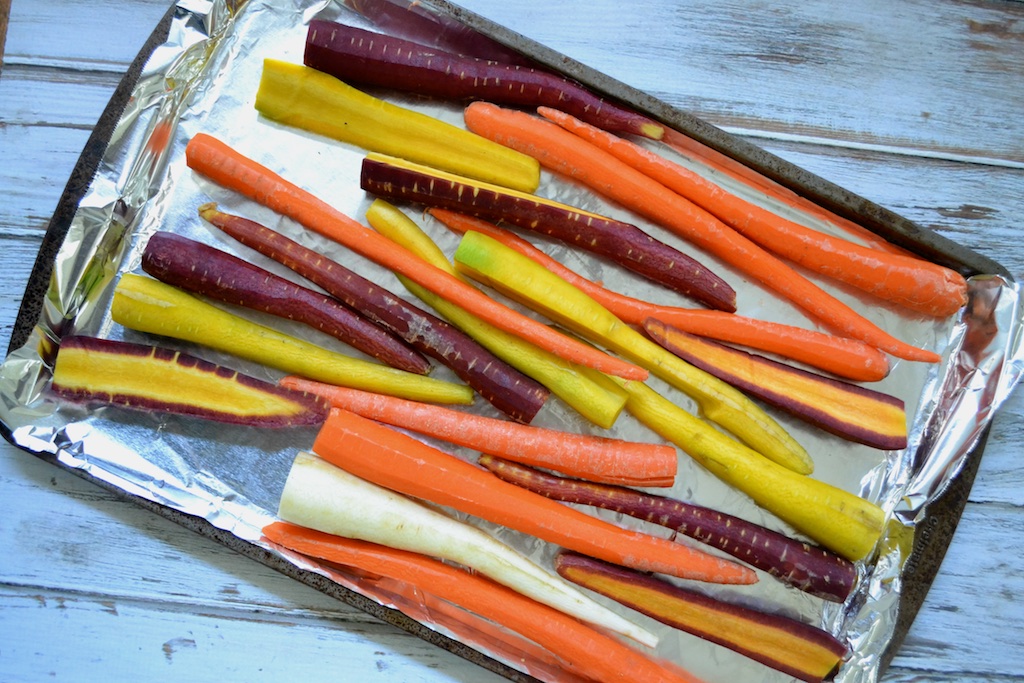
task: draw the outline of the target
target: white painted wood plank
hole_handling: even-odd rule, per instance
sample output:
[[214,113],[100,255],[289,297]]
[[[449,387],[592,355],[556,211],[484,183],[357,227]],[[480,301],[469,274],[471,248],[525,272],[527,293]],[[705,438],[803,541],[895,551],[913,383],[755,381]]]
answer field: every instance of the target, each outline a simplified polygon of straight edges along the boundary
[[4,634],[0,663],[5,681],[74,680],[132,680],[144,675],[147,679],[218,683],[247,680],[333,682],[340,680],[424,683],[463,681],[500,681],[507,680],[384,623],[317,620],[290,617],[260,621],[229,611],[182,612],[167,604],[103,598],[67,592],[0,587],[0,634]]
[[133,0],[129,2],[114,0],[98,0],[84,5],[73,0],[34,0],[30,2],[17,2],[12,4],[5,54],[5,64],[57,65],[75,70],[96,70],[121,73],[134,58],[161,18],[171,5],[170,0]]
[[[929,609],[916,619],[893,665],[922,671],[977,675],[997,675],[1024,671],[1024,650],[1020,646],[1020,624],[1024,610],[1024,573],[1019,564],[1019,558],[1024,557],[1024,541],[1019,533],[1022,516],[1019,506],[974,503],[967,508],[956,531],[951,548],[929,593]],[[1000,576],[998,589],[985,577]],[[984,638],[973,635],[984,632]]]
[[4,127],[23,126],[51,126],[70,127],[92,130],[122,76],[122,72],[77,72],[74,81],[70,83],[67,71],[62,69],[33,67],[16,64],[6,64],[0,82],[0,99],[3,103]]
[[537,3],[527,7],[498,0],[466,0],[460,4],[607,74],[725,127],[848,143],[853,141],[909,151],[923,150],[1024,163],[1024,138],[1016,121],[1024,107],[1024,86],[1008,92],[1006,82],[1024,83],[1020,53],[1024,32],[1024,5],[1016,2],[947,2],[868,0],[839,4],[825,0],[802,2],[748,2],[741,0],[692,0],[685,2],[588,3],[584,12],[577,3]]

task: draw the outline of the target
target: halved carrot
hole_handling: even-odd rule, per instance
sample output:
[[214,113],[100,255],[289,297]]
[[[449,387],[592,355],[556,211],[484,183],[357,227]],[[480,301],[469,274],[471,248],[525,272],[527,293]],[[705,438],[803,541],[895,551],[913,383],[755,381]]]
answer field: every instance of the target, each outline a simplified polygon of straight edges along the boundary
[[333,207],[210,135],[200,133],[191,138],[185,150],[188,167],[211,180],[294,220],[309,229],[336,241],[377,263],[411,279],[441,296],[451,300],[494,325],[531,341],[568,360],[628,379],[646,379],[647,371],[560,333],[499,303],[466,283],[428,264],[383,236],[365,227]]
[[910,345],[894,337],[816,285],[785,263],[699,207],[611,155],[554,124],[524,112],[508,110],[477,101],[466,108],[464,117],[468,128],[485,137],[536,157],[542,165],[576,180],[667,228],[731,265],[802,309],[837,333],[859,339],[906,360],[936,363],[942,358],[936,353]]
[[931,316],[948,317],[961,308],[967,301],[965,278],[953,270],[918,258],[882,252],[803,226],[729,192],[710,180],[634,142],[597,128],[569,114],[542,106],[538,111],[542,116],[610,154],[701,207],[756,243],[779,256],[819,274],[844,283],[888,302]]
[[287,376],[278,381],[281,387],[320,396],[334,406],[374,420],[521,463],[549,469],[596,482],[651,487],[672,485],[677,469],[676,448],[662,444],[634,442],[614,438],[585,435],[519,424],[504,420],[471,414],[421,402],[394,400],[383,394],[348,390],[342,387],[308,380],[295,376]]
[[646,319],[655,319],[690,333],[779,355],[818,368],[849,380],[869,382],[881,380],[889,373],[888,357],[876,348],[863,342],[794,326],[719,311],[690,309],[658,304],[631,297],[611,290],[578,274],[519,236],[484,220],[445,209],[431,209],[427,212],[459,235],[469,231],[481,232],[530,258],[585,292],[625,322],[641,327]]
[[424,443],[406,434],[350,412],[333,407],[314,443],[313,451],[327,461],[359,477],[401,493],[455,509],[588,555],[644,571],[655,571],[691,579],[719,583],[749,584],[758,580],[753,571],[736,563],[715,557],[680,543],[619,527],[499,479],[480,467]]
[[583,623],[483,577],[412,552],[390,549],[370,543],[346,539],[282,522],[274,522],[263,529],[263,534],[270,542],[302,554],[393,579],[435,595],[500,624],[541,644],[562,657],[567,668],[598,681],[615,681],[632,680],[699,683],[697,679],[675,668],[669,669],[641,653]]

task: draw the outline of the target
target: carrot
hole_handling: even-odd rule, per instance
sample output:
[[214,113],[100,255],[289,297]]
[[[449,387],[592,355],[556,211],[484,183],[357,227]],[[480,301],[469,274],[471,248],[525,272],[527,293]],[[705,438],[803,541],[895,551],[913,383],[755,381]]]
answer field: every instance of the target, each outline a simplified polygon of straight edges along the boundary
[[462,238],[454,255],[455,265],[463,272],[587,339],[615,351],[645,367],[653,374],[686,394],[696,402],[703,416],[732,433],[766,457],[802,474],[813,472],[813,462],[806,450],[782,426],[742,392],[668,351],[619,319],[581,291],[531,260],[480,233],[468,232]]
[[371,96],[330,75],[309,67],[266,58],[254,105],[262,115],[276,122],[321,135],[365,149],[403,157],[431,166],[474,177],[501,185],[531,192],[539,185],[540,171],[536,160],[428,115]]
[[241,306],[305,324],[328,334],[392,367],[419,374],[428,374],[433,367],[426,358],[394,334],[327,295],[302,286],[219,249],[177,234],[162,231],[154,234],[149,238],[141,258],[142,269],[156,279],[184,290],[236,306]]
[[559,501],[611,510],[672,529],[747,563],[794,587],[827,600],[843,603],[855,586],[857,571],[853,563],[823,549],[789,537],[767,528],[713,509],[687,503],[681,500],[615,485],[607,485],[563,477],[485,454],[477,462],[500,478]]
[[687,412],[644,383],[619,381],[631,396],[626,409],[639,421],[682,450],[719,479],[749,496],[758,505],[824,547],[854,562],[865,559],[874,549],[886,525],[884,511],[877,505],[859,496],[815,478],[798,474],[767,459]]
[[600,97],[578,83],[552,72],[505,63],[462,57],[397,38],[333,22],[315,20],[310,22],[304,54],[304,64],[344,81],[411,92],[417,95],[459,100],[483,100],[516,106],[560,106],[593,123],[609,129],[659,139],[664,133],[664,127],[651,119]]
[[605,151],[699,206],[763,247],[779,256],[819,274],[844,283],[888,302],[934,317],[949,317],[966,303],[966,281],[963,276],[948,268],[914,257],[881,252],[798,224],[729,192],[710,180],[633,142],[597,128],[561,111],[541,106],[538,111],[542,116]]
[[576,554],[562,552],[556,558],[556,570],[567,579],[617,601],[668,625],[715,643],[802,681],[820,683],[833,679],[849,652],[849,648],[826,630],[786,616],[760,611],[738,603],[720,600],[670,583],[657,578],[631,571]]
[[549,469],[595,482],[652,487],[672,485],[677,469],[676,448],[660,444],[633,442],[608,437],[590,436],[518,424],[504,420],[470,414],[423,402],[393,400],[383,394],[348,390],[342,387],[308,380],[295,376],[286,376],[279,381],[279,386],[320,396],[334,406],[374,420],[521,463]]
[[277,515],[280,519],[329,533],[425,554],[466,566],[532,598],[590,623],[599,625],[650,647],[657,646],[657,635],[600,605],[573,587],[554,577],[547,570],[507,544],[481,529],[444,512],[359,478],[305,451],[299,451],[293,462],[280,497]]
[[445,365],[493,406],[517,421],[530,422],[547,400],[548,392],[499,358],[453,325],[407,302],[390,291],[334,261],[254,221],[219,211],[212,202],[199,206],[199,214],[213,225],[242,244],[280,263],[322,289],[331,296],[391,332],[414,348]]
[[566,668],[599,681],[630,681],[635,680],[698,683],[697,679],[682,672],[667,668],[636,650],[554,609],[525,597],[484,577],[412,552],[390,549],[371,543],[346,539],[282,522],[274,522],[263,529],[263,534],[270,542],[302,554],[389,578],[421,589],[498,623],[543,645],[563,658]]
[[719,583],[748,584],[756,581],[756,575],[749,569],[733,562],[715,557],[679,543],[619,527],[499,479],[480,467],[430,446],[408,435],[350,412],[333,407],[314,443],[313,451],[327,461],[357,476],[400,493],[427,500],[595,557],[644,571],[655,571],[691,579]]
[[628,324],[642,326],[647,319],[655,319],[690,333],[779,355],[854,381],[878,381],[888,375],[889,365],[886,355],[874,347],[859,341],[784,324],[718,311],[688,309],[658,304],[634,298],[608,289],[580,275],[520,237],[491,223],[474,217],[444,209],[431,209],[427,212],[450,229],[461,234],[471,230],[485,234],[530,258],[583,291]]
[[934,352],[917,348],[893,337],[750,240],[671,190],[557,125],[526,113],[503,109],[487,103],[477,102],[466,107],[465,120],[470,129],[486,137],[538,158],[542,165],[572,178],[675,232],[758,281],[843,336],[853,337],[907,360],[937,363],[942,358]]
[[[531,343],[488,324],[456,305],[438,296],[406,278],[399,276],[399,280],[413,294],[496,356],[546,388],[585,418],[603,428],[608,429],[614,424],[625,405],[626,397],[617,387],[607,388],[590,379],[578,366],[571,364]],[[423,259],[449,273],[461,277],[436,244],[415,222],[399,209],[381,199],[376,199],[367,210],[365,217],[370,226]]]
[[369,229],[212,136],[200,133],[192,138],[186,148],[186,159],[190,168],[211,180],[294,220],[311,230],[336,241],[377,263],[411,279],[441,296],[449,299],[499,328],[527,339],[567,360],[628,379],[645,379],[649,373],[635,365],[616,358],[556,331],[495,301],[479,290],[457,278],[428,264],[390,240]]
[[645,232],[635,225],[585,211],[570,205],[458,176],[393,157],[371,154],[364,159],[360,175],[360,187],[371,194],[393,201],[409,202],[467,212],[482,218],[498,221],[553,237],[574,248],[583,250],[608,260],[652,282],[670,289],[710,308],[735,312],[735,291],[727,282],[695,259]]
[[665,127],[663,142],[680,154],[732,178],[808,215],[824,220],[866,243],[870,247],[889,253],[914,256],[912,253],[888,241],[879,235],[856,223],[840,216],[797,194],[790,189],[768,178],[740,162],[674,129]]
[[531,67],[535,65],[533,61],[515,50],[502,44],[456,19],[434,13],[417,3],[396,3],[389,0],[348,0],[345,4],[368,19],[383,33],[395,35],[422,45],[464,56]]

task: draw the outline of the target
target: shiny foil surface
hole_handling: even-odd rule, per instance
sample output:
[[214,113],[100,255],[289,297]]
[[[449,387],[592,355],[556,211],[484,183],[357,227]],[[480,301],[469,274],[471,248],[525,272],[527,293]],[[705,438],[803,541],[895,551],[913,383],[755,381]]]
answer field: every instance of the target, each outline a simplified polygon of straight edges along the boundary
[[[119,275],[139,271],[140,254],[149,236],[160,230],[182,234],[251,260],[283,277],[297,279],[291,272],[233,242],[200,220],[195,209],[206,201],[267,225],[337,260],[415,302],[393,275],[317,235],[193,174],[185,165],[184,146],[196,132],[210,133],[360,221],[371,200],[359,189],[358,172],[363,150],[263,120],[253,105],[264,57],[301,63],[307,21],[323,17],[372,28],[364,19],[336,3],[287,0],[236,2],[179,1],[167,41],[150,58],[58,255],[40,318],[27,344],[11,354],[0,368],[0,418],[22,448],[46,454],[130,493],[204,519],[246,541],[266,547],[259,530],[274,519],[278,499],[294,455],[311,447],[316,429],[261,430],[165,415],[62,404],[47,393],[54,354],[61,336],[76,333],[171,346],[273,382],[281,374],[223,354],[126,330],[109,319],[109,304]],[[853,652],[836,679],[847,683],[877,680],[883,651],[893,636],[908,545],[897,541],[924,519],[928,506],[956,475],[1024,368],[1019,285],[996,276],[977,276],[970,281],[970,302],[961,314],[943,322],[909,317],[838,290],[836,295],[901,339],[943,354],[939,366],[893,360],[891,375],[870,387],[904,400],[910,422],[909,447],[899,452],[883,452],[841,440],[772,410],[773,414],[815,457],[815,477],[878,502],[896,523],[873,562],[861,566],[860,588],[844,605],[830,604],[785,587],[765,575],[752,587],[697,586],[704,591],[821,626],[847,641]],[[570,680],[542,649],[523,640],[517,650],[490,638],[472,614],[442,608],[415,587],[350,575],[273,548],[300,567],[312,569],[516,668],[546,680]],[[737,288],[740,314],[813,327],[800,313],[724,265],[573,184],[545,172],[538,194],[634,223],[705,262]],[[654,655],[677,662],[707,681],[786,681],[787,677],[723,649],[616,607],[662,636]],[[791,533],[782,523],[681,455],[676,487],[662,492]],[[640,297],[685,305],[612,265],[578,254],[559,244],[531,237],[531,241],[581,274]],[[533,424],[583,432],[600,432],[553,398]],[[461,126],[461,106],[389,93],[374,94]],[[545,567],[549,567],[554,547],[481,523]],[[356,353],[333,339],[247,310],[239,314],[350,354]],[[404,207],[451,256],[458,239],[416,208]],[[644,442],[658,439],[654,434],[624,413],[611,434]],[[652,378],[651,385],[691,411],[696,406],[683,395]],[[830,229],[757,195],[749,198],[821,229]],[[604,512],[598,515],[622,525],[641,526],[635,520]],[[478,399],[473,411],[493,415],[493,409]],[[446,368],[437,367],[433,376],[452,379]]]

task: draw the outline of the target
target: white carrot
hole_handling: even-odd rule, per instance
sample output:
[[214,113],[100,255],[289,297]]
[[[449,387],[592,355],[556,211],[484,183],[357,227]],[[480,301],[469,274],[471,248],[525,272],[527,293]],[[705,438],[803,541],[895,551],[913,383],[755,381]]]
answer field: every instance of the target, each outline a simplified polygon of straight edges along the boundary
[[508,546],[479,529],[406,497],[361,479],[308,452],[300,452],[294,461],[281,496],[278,515],[282,520],[323,532],[423,554],[459,563],[527,596],[589,623],[600,626],[653,648],[658,642],[654,634],[601,605]]

